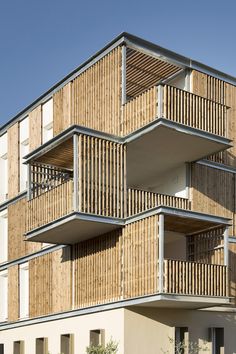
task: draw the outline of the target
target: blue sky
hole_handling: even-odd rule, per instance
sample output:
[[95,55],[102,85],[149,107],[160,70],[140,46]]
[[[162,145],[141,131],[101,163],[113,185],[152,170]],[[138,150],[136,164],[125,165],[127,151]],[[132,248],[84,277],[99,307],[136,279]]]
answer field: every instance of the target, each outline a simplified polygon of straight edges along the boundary
[[235,0],[214,1],[210,0],[172,0],[168,1],[162,0],[86,0],[0,0],[0,126],[6,122],[63,77],[121,32],[126,31],[192,58],[203,62],[220,70],[236,76],[236,27],[235,22],[236,4]]

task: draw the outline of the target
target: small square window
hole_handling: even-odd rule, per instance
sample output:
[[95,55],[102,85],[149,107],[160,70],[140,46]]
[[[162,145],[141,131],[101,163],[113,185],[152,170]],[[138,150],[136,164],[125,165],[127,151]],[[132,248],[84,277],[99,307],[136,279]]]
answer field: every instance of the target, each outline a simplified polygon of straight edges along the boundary
[[103,329],[94,329],[96,330],[91,330],[90,333],[90,345],[94,345],[95,346],[100,345],[104,345],[105,343],[105,330]]
[[48,354],[48,339],[46,338],[37,338],[36,341],[36,354]]
[[61,350],[60,348],[61,353],[66,354],[74,354],[74,335],[72,334],[63,334],[65,335],[61,335]]
[[13,344],[13,354],[24,354],[24,341],[15,341]]

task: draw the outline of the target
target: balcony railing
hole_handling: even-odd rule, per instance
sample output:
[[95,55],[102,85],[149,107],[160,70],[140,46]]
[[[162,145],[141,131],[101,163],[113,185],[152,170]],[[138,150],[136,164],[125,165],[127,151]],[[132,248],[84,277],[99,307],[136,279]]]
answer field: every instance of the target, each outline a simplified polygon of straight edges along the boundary
[[191,204],[189,200],[185,198],[156,193],[135,189],[128,189],[128,201],[127,216],[131,216],[145,211],[147,210],[161,205],[171,207],[188,210],[191,210]]
[[223,265],[209,264],[200,263],[176,260],[170,260],[164,259],[164,293],[190,295],[209,296],[226,297],[228,296],[227,267]]
[[210,133],[220,136],[227,137],[227,114],[228,108],[227,106],[211,100],[175,87],[167,85],[159,85],[151,88],[126,103],[123,107],[123,127],[124,135],[128,134],[137,129],[153,121],[154,119],[163,117],[172,121],[178,123]]
[[48,191],[46,191],[40,195],[28,201],[27,210],[27,214],[26,223],[27,221],[26,230],[27,232],[32,230],[36,228],[47,224],[64,216],[68,214],[72,211],[73,180],[68,180],[60,185]]

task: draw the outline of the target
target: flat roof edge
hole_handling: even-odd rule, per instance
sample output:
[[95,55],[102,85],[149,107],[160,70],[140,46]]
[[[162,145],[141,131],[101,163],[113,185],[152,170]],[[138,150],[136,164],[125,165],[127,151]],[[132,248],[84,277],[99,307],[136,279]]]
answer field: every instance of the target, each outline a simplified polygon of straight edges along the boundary
[[85,61],[80,65],[73,70],[67,75],[50,87],[46,92],[42,94],[30,104],[23,109],[19,112],[12,118],[0,127],[0,136],[5,132],[7,128],[17,121],[22,119],[24,115],[27,115],[28,111],[33,108],[41,101],[46,98],[55,91],[72,79],[73,76],[89,64],[93,62],[94,60],[98,60],[99,56],[103,54],[106,55],[106,51],[110,51],[114,48],[118,46],[129,42],[129,41],[136,45],[142,46],[149,50],[160,53],[162,55],[174,61],[180,65],[203,72],[207,74],[212,75],[231,84],[236,86],[236,77],[216,69],[200,62],[194,60],[185,56],[160,46],[152,42],[139,37],[134,35],[127,32],[122,32],[108,43],[101,49],[91,56]]

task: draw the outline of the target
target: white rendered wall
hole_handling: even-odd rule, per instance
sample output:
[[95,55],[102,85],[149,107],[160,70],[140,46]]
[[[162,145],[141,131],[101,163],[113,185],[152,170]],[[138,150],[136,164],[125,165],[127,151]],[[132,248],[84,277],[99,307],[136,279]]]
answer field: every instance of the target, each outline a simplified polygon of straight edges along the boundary
[[7,133],[6,133],[0,137],[0,168],[1,174],[0,193],[0,203],[6,200],[7,199],[8,187],[8,169],[7,150]]
[[20,265],[19,276],[19,298],[20,314],[20,318],[27,318],[29,315],[29,267],[28,262],[27,262]]
[[157,178],[156,182],[151,185],[149,189],[151,191],[159,193],[171,195],[184,198],[187,198],[187,171],[186,169],[188,168],[186,164],[183,164],[165,174],[164,175]]
[[25,340],[25,354],[35,354],[35,339],[37,338],[48,337],[48,352],[51,354],[60,354],[60,338],[61,334],[66,334],[73,333],[75,341],[74,350],[75,354],[86,354],[86,348],[89,344],[89,338],[90,330],[97,329],[105,329],[105,341],[108,342],[111,337],[115,340],[119,342],[119,354],[124,354],[123,348],[124,344],[124,330],[123,326],[124,320],[124,310],[122,309],[108,311],[65,319],[49,322],[3,331],[5,332],[0,332],[0,343],[4,343],[5,347],[5,353],[9,354],[13,354],[13,341],[21,340]]
[[186,238],[184,234],[176,232],[169,231],[165,231],[164,238],[164,258],[167,259],[182,260],[186,260],[186,256],[187,252],[186,247]]
[[26,156],[29,152],[29,120],[28,115],[25,119],[20,122],[20,191],[24,191],[27,187],[27,166],[23,164],[24,160],[24,156]]
[[8,259],[8,224],[7,209],[3,210],[5,211],[0,212],[0,263],[6,262]]
[[53,100],[52,98],[50,99],[42,105],[42,139],[43,143],[47,142],[49,140],[53,137]]
[[[0,321],[2,322],[6,320],[7,320],[8,314],[8,274],[7,270],[5,270],[0,272]],[[1,338],[1,334],[0,336]],[[1,344],[1,340],[0,342]]]

